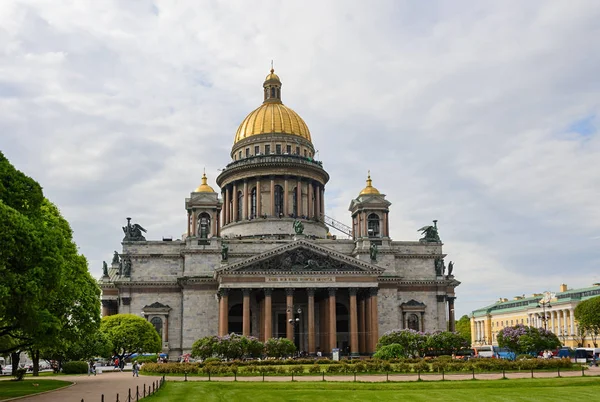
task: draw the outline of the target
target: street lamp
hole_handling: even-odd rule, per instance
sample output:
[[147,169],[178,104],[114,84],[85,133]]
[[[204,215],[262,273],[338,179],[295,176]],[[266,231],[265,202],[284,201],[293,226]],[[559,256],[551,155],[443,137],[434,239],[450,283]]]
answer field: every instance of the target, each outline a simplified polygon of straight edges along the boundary
[[543,321],[544,329],[547,330],[547,322],[549,318],[546,314],[546,308],[551,308],[550,301],[551,297],[547,294],[543,299],[539,300],[537,307],[538,308],[542,307],[542,315],[541,320]]
[[[294,344],[295,346],[296,344],[296,338],[295,340],[296,328],[300,322],[300,316],[302,312],[302,308],[298,308],[296,311],[297,316],[288,319],[288,323],[292,326],[292,340]],[[287,312],[292,314],[293,316],[294,307],[292,306],[288,306],[287,308]],[[299,345],[297,345],[297,351],[299,354]]]

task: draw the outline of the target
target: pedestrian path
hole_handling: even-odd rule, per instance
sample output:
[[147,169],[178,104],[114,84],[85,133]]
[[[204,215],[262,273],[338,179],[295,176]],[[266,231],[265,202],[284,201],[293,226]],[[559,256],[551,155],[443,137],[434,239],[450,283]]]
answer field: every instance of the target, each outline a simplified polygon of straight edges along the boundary
[[[100,402],[103,394],[105,402],[113,402],[117,400],[117,394],[119,394],[119,401],[126,401],[130,388],[133,396],[138,386],[140,394],[143,394],[143,388],[145,384],[147,389],[152,388],[152,382],[156,383],[161,377],[149,376],[132,377],[132,372],[107,372],[94,376],[80,375],[53,377],[41,377],[40,381],[47,379],[56,379],[75,382],[73,386],[42,394],[16,399],[20,402],[82,402]],[[27,381],[32,381],[29,377]]]
[[[142,395],[144,384],[148,390],[161,378],[157,376],[147,376],[133,377],[131,372],[108,372],[95,376],[79,375],[75,376],[45,377],[75,382],[73,386],[43,394],[19,398],[18,402],[82,402],[100,402],[103,394],[105,402],[112,402],[117,400],[117,393],[120,401],[126,401],[130,388],[133,396],[137,388]],[[418,381],[418,375],[380,374],[376,375],[356,375],[356,381],[367,382],[406,381]],[[471,380],[472,374],[452,374],[443,375],[439,374],[425,374],[420,376],[423,381],[438,381],[443,379],[448,381]],[[326,375],[324,380],[333,382],[354,381],[354,375]],[[478,380],[494,380],[503,378],[503,373],[487,373],[475,375]],[[286,382],[291,380],[291,376],[264,376],[264,382]],[[323,381],[323,376],[295,376],[294,381]],[[525,378],[531,378],[531,373],[526,372],[514,373],[505,373],[508,379]],[[534,372],[534,378],[553,378],[558,376],[558,372]],[[244,377],[240,376],[236,381],[257,382],[263,381],[263,376]],[[600,376],[600,367],[592,367],[585,371],[585,376]],[[581,371],[561,371],[561,377],[581,377]],[[229,382],[234,381],[234,377],[212,377],[210,381],[218,381]],[[189,376],[186,381],[209,381],[208,377],[201,377]],[[186,377],[180,376],[168,376],[166,381],[184,381]]]

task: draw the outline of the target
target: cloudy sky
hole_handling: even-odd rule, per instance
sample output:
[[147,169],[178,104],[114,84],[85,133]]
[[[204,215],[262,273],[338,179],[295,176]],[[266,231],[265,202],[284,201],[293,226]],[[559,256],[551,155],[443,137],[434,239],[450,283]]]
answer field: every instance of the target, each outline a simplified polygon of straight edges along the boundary
[[204,167],[212,186],[220,168],[226,166],[237,125],[262,101],[262,83],[273,59],[283,83],[282,99],[308,122],[318,155],[331,177],[326,193],[327,214],[349,224],[348,204],[362,188],[369,168],[376,187],[391,200],[390,226],[394,240],[417,240],[417,229],[437,218],[448,259],[455,261],[455,276],[463,283],[457,290],[457,313],[461,315],[505,297],[557,289],[561,282],[575,288],[600,282],[600,146],[598,128],[600,124],[600,4],[596,1],[222,1],[5,1],[0,2],[0,148],[15,166],[37,180],[73,226],[75,238],[95,277],[101,276],[102,260],[110,260],[114,249],[119,251],[125,217],[130,216],[148,230],[147,238],[180,237],[186,228],[185,197],[198,186]]

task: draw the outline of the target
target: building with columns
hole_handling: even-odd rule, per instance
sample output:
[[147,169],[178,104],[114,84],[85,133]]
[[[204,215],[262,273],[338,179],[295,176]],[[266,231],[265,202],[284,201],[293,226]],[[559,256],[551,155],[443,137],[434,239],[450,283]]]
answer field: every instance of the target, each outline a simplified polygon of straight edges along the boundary
[[[436,223],[421,229],[426,236],[409,241],[395,241],[390,238],[390,202],[374,186],[369,173],[364,189],[357,182],[357,198],[350,200],[348,226],[328,217],[325,210],[325,188],[329,178],[322,162],[315,159],[315,150],[308,126],[298,114],[283,104],[280,78],[271,70],[263,84],[263,103],[243,120],[235,134],[229,163],[216,179],[219,192],[210,187],[205,173],[200,184],[185,200],[187,222],[181,226],[187,230],[181,240],[145,240],[141,227],[128,221],[120,253],[116,253],[101,279],[103,316],[118,313],[141,314],[155,326],[163,341],[163,351],[173,358],[189,352],[197,339],[210,335],[236,333],[258,337],[262,341],[274,337],[285,337],[294,341],[299,350],[313,355],[320,351],[327,356],[335,347],[352,355],[368,355],[374,352],[379,336],[387,331],[405,328],[426,331],[453,329],[455,289],[460,283],[454,278],[450,265],[447,273]],[[344,239],[330,235],[334,228],[344,234]]]
[[520,324],[549,329],[560,339],[563,345],[571,347],[593,347],[593,340],[588,334],[580,333],[577,323],[574,317],[574,310],[579,302],[600,295],[600,284],[595,284],[591,287],[576,289],[568,289],[566,284],[561,284],[558,293],[547,292],[534,294],[530,297],[516,296],[511,300],[504,298],[492,305],[473,311],[471,315],[471,342],[473,346],[482,345],[498,345],[497,336],[499,331],[506,327]]

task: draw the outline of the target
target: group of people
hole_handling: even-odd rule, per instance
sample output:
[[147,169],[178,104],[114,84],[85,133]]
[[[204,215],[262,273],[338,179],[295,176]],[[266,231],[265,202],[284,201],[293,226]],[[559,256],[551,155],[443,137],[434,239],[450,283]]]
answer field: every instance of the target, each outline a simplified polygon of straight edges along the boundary
[[[113,360],[114,370],[117,371],[124,371],[125,363],[124,359],[120,359],[117,357]],[[88,376],[92,375],[96,376],[96,363],[93,359],[88,362]],[[139,377],[139,372],[141,365],[135,360],[132,366],[133,377]]]

